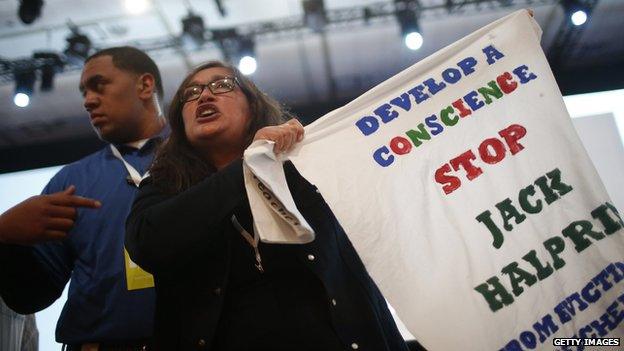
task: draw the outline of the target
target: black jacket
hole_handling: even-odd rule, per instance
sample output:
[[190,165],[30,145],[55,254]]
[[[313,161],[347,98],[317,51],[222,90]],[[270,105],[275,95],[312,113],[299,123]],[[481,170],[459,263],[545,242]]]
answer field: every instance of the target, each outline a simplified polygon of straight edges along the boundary
[[[232,239],[240,236],[231,223],[231,216],[235,208],[247,200],[243,179],[241,161],[237,161],[188,190],[174,196],[165,194],[148,181],[142,184],[127,222],[126,247],[134,261],[155,276],[157,296],[155,334],[158,349],[177,350],[211,349],[227,290],[231,261]],[[336,308],[331,313],[333,328],[346,349],[353,349],[377,351],[407,349],[381,294],[369,276],[356,252],[327,205],[314,187],[299,175],[291,164],[285,164],[286,176],[293,197],[300,211],[316,232],[316,238],[311,244],[296,245],[297,255],[321,281],[328,298]],[[311,255],[315,256],[314,263],[309,262]]]

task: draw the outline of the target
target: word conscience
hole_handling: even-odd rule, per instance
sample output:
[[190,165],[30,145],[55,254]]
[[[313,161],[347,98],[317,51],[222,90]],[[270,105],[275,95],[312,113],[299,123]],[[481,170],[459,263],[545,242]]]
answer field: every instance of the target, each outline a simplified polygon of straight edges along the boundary
[[[416,124],[402,135],[392,137],[388,144],[377,148],[372,155],[375,162],[382,167],[387,167],[395,163],[395,156],[405,155],[429,140],[444,133],[446,129],[454,126],[474,112],[514,92],[519,87],[537,78],[536,74],[532,73],[527,65],[520,65],[510,72],[506,71],[497,75],[484,86],[468,92],[459,98],[440,109],[439,113],[425,117],[424,121]],[[415,105],[420,104],[452,85],[475,72],[478,61],[473,57],[468,57],[456,63],[457,67],[450,67],[442,71],[439,78],[430,78],[375,108],[370,115],[363,116],[355,122],[355,125],[364,136],[369,136],[378,131],[383,124],[387,124],[413,109]],[[489,66],[506,56],[501,52],[491,45],[482,49]]]

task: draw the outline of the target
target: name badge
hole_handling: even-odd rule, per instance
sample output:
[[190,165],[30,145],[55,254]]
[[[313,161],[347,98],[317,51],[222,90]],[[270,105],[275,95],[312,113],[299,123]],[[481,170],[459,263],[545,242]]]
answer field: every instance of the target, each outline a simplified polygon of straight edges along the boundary
[[126,272],[127,288],[129,291],[154,287],[154,280],[153,275],[145,271],[130,259],[128,252],[124,248],[125,266]]

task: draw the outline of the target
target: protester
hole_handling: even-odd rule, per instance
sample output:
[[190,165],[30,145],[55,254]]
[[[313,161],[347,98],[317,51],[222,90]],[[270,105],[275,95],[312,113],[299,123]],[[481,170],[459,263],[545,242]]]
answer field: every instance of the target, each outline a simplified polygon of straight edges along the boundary
[[131,47],[117,47],[100,51],[87,59],[80,80],[80,88],[91,123],[101,139],[109,143],[105,148],[63,168],[51,179],[41,195],[30,198],[0,216],[0,294],[8,306],[20,313],[32,313],[46,308],[59,297],[71,277],[68,298],[57,324],[56,341],[67,344],[67,350],[106,349],[140,350],[148,343],[153,331],[154,290],[152,276],[138,269],[126,256],[123,245],[124,223],[140,180],[151,163],[156,146],[165,133],[165,122],[160,113],[159,100],[163,93],[161,78],[157,66],[144,52]]
[[351,244],[330,210],[314,187],[299,175],[291,164],[284,165],[288,182],[296,204],[316,232],[316,241],[302,245],[259,244],[253,233],[253,220],[244,186],[241,156],[245,148],[254,140],[267,139],[275,142],[274,150],[279,153],[290,149],[303,138],[303,127],[285,111],[272,99],[264,94],[235,68],[218,62],[210,62],[199,67],[188,75],[174,96],[169,112],[171,136],[159,152],[149,178],[143,182],[127,223],[126,247],[134,261],[155,275],[157,298],[155,331],[157,348],[164,350],[343,350],[347,349],[384,350],[406,350],[405,344],[381,294],[369,276]]

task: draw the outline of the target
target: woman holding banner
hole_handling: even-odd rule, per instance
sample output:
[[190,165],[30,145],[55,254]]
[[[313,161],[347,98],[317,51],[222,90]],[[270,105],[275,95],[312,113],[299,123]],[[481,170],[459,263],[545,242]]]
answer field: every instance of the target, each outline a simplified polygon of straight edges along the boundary
[[285,245],[259,243],[254,233],[253,220],[244,185],[241,156],[252,140],[268,139],[275,142],[275,153],[287,151],[303,138],[304,130],[300,123],[282,109],[278,103],[264,94],[235,68],[219,62],[209,62],[192,71],[185,79],[174,96],[169,112],[171,136],[158,153],[149,178],[142,185],[127,223],[126,246],[133,260],[155,275],[157,296],[156,327],[156,348],[170,350],[202,349],[219,350],[337,350],[354,349],[377,350],[406,350],[405,344],[381,294],[369,276],[349,240],[315,187],[302,178],[290,163],[284,166],[290,190],[299,209],[316,233],[316,239],[309,244]]

